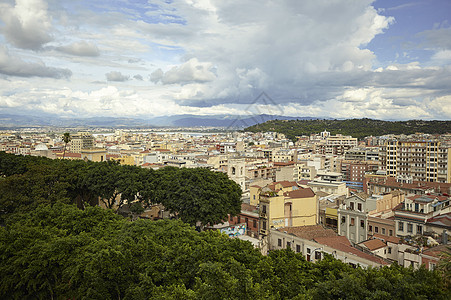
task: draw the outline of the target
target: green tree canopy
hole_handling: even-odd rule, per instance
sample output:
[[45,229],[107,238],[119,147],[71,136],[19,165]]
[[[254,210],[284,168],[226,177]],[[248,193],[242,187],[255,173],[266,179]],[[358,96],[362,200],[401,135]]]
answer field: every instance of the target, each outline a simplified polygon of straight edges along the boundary
[[446,299],[450,291],[443,287],[443,280],[439,273],[420,269],[404,268],[396,265],[377,269],[355,269],[329,256],[317,264],[307,262],[303,256],[288,249],[270,252],[268,256],[264,256],[248,242],[230,238],[216,231],[197,232],[193,227],[178,220],[163,220],[159,221],[141,220],[131,222],[109,210],[93,207],[80,210],[74,206],[58,202],[53,205],[38,205],[35,210],[21,215],[0,229],[0,299],[25,299],[29,298],[50,299],[263,299]]

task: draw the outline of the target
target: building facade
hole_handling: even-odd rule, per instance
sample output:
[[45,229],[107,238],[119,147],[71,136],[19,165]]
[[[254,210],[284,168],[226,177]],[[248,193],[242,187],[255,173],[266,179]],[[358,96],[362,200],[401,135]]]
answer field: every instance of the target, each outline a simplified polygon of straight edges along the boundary
[[389,140],[381,147],[379,159],[381,162],[381,169],[385,171],[387,175],[396,177],[401,176],[410,177],[415,181],[442,182],[451,182],[451,149],[449,144],[439,141],[432,140],[430,141],[409,141]]

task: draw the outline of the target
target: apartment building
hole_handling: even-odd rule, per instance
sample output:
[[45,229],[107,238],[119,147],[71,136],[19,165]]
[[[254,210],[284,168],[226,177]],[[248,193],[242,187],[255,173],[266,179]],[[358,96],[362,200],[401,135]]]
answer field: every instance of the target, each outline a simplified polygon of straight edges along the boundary
[[442,228],[436,226],[433,222],[435,218],[451,213],[451,205],[450,207],[451,200],[449,196],[431,195],[415,195],[404,198],[406,199],[402,204],[394,210],[394,218],[396,222],[396,236],[411,236],[424,234],[426,231],[431,232],[440,232]]
[[88,149],[92,149],[94,146],[94,140],[93,135],[87,132],[78,132],[78,133],[71,136],[70,149],[71,153],[81,153],[82,150]]
[[372,173],[377,171],[379,167],[379,163],[375,161],[366,161],[346,160],[341,161],[341,172],[343,176],[344,181],[353,182],[364,183],[365,175],[368,171]]
[[357,138],[353,138],[352,136],[345,136],[338,134],[334,136],[328,136],[324,144],[320,144],[317,148],[317,152],[322,154],[339,155],[343,155],[346,151],[358,146],[358,142]]
[[403,176],[412,177],[414,181],[445,182],[451,182],[451,148],[449,144],[438,140],[420,141],[414,141],[388,140],[379,152],[379,159],[381,162],[381,169],[385,171],[388,176]]
[[357,147],[346,151],[344,155],[346,160],[350,160],[369,161],[378,161],[379,157],[379,149],[376,147],[367,147],[361,148]]
[[260,226],[260,234],[266,236],[271,228],[276,228],[294,226],[300,226],[313,225],[317,224],[318,218],[318,203],[316,194],[309,188],[304,188],[300,187],[294,182],[283,181],[273,183],[261,189],[259,198]]

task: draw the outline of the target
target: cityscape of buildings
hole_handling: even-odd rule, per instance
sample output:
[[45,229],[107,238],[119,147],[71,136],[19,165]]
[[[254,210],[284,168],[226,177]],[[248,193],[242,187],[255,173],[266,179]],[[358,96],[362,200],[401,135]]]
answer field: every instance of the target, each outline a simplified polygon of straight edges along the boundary
[[[90,161],[116,161],[120,164],[156,169],[168,166],[183,168],[205,168],[226,174],[242,188],[242,213],[213,226],[229,235],[250,241],[264,253],[270,250],[289,247],[296,252],[303,253],[310,262],[322,259],[326,253],[354,266],[384,266],[396,262],[403,266],[417,268],[423,264],[430,270],[435,268],[443,252],[447,250],[448,232],[451,228],[451,134],[441,135],[418,134],[369,137],[359,140],[350,136],[332,135],[326,131],[308,136],[299,136],[296,141],[288,140],[283,134],[274,132],[208,132],[124,129],[112,131],[70,131],[71,140],[66,144],[62,138],[62,133],[35,133],[28,131],[4,131],[0,133],[0,151],[21,155],[43,156],[52,159],[76,159]],[[160,218],[170,215],[157,205],[148,208],[141,217]]]

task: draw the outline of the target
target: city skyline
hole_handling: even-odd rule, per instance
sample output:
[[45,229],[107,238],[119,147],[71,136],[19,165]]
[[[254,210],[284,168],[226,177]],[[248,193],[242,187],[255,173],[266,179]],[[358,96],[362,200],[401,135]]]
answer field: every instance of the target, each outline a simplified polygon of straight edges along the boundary
[[262,92],[266,92],[275,103],[256,103],[257,111],[295,117],[358,118],[366,117],[385,120],[434,119],[449,120],[451,115],[451,34],[450,19],[451,3],[445,0],[395,1],[382,0],[292,1],[107,1],[7,0],[0,3],[0,111],[4,113],[69,117],[89,117],[114,116],[142,118],[183,114],[203,115],[246,114],[246,109]]

